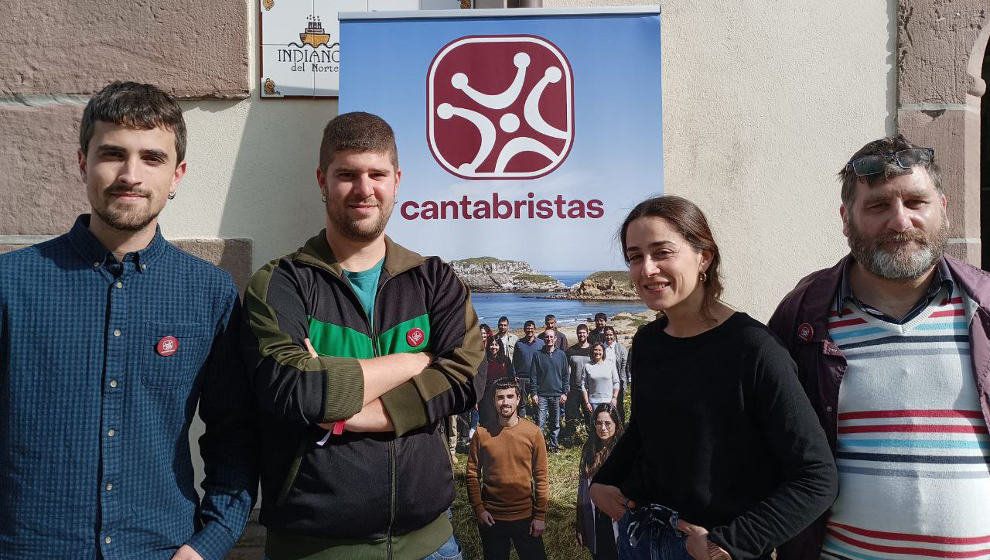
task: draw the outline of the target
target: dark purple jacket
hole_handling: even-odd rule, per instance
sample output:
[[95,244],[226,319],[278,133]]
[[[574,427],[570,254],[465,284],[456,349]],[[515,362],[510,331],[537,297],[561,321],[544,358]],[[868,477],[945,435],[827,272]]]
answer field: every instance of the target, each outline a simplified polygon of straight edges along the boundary
[[[833,309],[843,269],[851,257],[847,256],[834,266],[808,275],[782,300],[767,326],[779,337],[798,365],[800,380],[818,416],[834,454],[836,449],[838,400],[839,388],[847,363],[842,352],[828,335],[828,318]],[[945,257],[954,282],[978,304],[969,327],[973,371],[985,421],[990,429],[990,308],[990,274],[955,258]],[[821,518],[793,539],[778,548],[778,560],[816,560],[820,557],[828,511]]]

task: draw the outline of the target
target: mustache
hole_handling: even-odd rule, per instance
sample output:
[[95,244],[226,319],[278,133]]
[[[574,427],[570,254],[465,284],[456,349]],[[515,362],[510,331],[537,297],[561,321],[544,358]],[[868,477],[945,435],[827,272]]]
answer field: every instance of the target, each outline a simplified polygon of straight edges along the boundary
[[104,192],[108,195],[131,194],[149,198],[150,194],[149,190],[121,185],[113,185]]
[[923,231],[917,229],[913,229],[905,232],[893,233],[886,233],[877,237],[874,242],[874,246],[879,246],[891,243],[901,243],[913,241],[926,246],[930,244],[928,238]]

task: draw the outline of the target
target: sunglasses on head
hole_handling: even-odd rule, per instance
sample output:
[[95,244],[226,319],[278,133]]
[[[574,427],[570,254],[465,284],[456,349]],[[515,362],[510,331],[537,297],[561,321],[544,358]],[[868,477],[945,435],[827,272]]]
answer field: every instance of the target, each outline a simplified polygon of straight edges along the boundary
[[925,148],[909,148],[894,152],[888,152],[881,154],[870,154],[852,160],[847,164],[857,176],[862,177],[881,173],[888,164],[892,163],[903,169],[909,169],[916,165],[921,165],[927,168],[931,163],[934,153],[934,148],[927,147]]

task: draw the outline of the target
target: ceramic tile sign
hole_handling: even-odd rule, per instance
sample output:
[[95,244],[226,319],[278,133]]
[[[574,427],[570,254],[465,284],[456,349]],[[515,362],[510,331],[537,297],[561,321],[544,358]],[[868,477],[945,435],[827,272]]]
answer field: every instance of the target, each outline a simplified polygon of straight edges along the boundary
[[262,98],[314,98],[337,97],[339,89],[340,51],[338,12],[348,12],[470,8],[470,0],[259,0],[260,14],[261,55],[260,74]]

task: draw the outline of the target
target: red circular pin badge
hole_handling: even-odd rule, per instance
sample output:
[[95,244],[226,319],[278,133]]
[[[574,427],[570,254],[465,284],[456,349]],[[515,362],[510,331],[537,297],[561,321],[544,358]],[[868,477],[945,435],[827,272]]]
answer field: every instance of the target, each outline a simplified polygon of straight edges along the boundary
[[413,347],[419,346],[423,343],[425,339],[425,335],[424,331],[419,328],[411,328],[406,334],[406,340],[409,345]]
[[803,323],[798,327],[797,334],[798,338],[805,342],[809,342],[812,340],[814,332],[811,323]]
[[177,352],[179,344],[177,339],[173,336],[165,336],[159,340],[156,346],[156,350],[159,355],[165,357],[171,356]]

